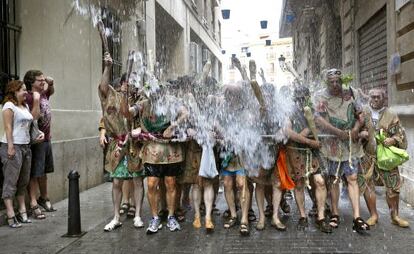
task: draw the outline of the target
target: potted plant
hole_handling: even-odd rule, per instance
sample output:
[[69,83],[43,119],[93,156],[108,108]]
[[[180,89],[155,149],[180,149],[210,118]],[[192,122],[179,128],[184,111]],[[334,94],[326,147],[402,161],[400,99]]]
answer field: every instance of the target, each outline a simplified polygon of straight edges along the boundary
[[222,15],[223,19],[229,19],[230,17],[230,9],[223,9],[222,11]]
[[266,29],[267,27],[268,21],[266,20],[262,20],[261,22],[260,20],[260,24],[262,29]]

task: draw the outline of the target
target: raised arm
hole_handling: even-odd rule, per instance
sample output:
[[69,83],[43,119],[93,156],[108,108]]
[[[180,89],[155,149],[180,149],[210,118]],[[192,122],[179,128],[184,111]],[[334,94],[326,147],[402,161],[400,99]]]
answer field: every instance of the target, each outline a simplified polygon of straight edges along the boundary
[[47,95],[48,93],[48,97],[49,96],[53,95],[55,91],[54,86],[54,79],[51,77],[46,77],[46,82],[48,85],[46,92]]
[[105,97],[107,97],[108,92],[110,83],[110,75],[112,64],[112,59],[109,53],[107,51],[104,55],[104,69],[99,86],[99,90],[101,94]]

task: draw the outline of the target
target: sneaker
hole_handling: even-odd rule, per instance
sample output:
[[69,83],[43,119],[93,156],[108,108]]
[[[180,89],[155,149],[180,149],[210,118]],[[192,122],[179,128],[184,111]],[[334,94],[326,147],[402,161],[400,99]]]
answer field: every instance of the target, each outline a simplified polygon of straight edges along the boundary
[[104,228],[104,231],[108,232],[112,231],[117,228],[121,226],[122,226],[122,224],[119,220],[115,219],[111,220]]
[[171,232],[181,230],[181,228],[178,222],[174,216],[169,216],[171,217],[168,217],[167,227],[169,228]]
[[158,218],[152,218],[152,220],[151,220],[146,232],[148,234],[153,234],[158,232],[158,230],[162,228],[161,220],[158,216]]
[[134,221],[134,227],[139,228],[143,228],[144,226],[144,224],[141,218],[142,217],[135,217],[133,221]]

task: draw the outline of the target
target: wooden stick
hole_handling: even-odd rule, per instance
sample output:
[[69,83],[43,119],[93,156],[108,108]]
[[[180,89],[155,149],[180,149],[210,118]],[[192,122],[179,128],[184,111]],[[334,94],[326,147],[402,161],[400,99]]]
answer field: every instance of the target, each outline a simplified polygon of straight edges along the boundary
[[310,107],[309,106],[305,106],[304,109],[304,115],[308,124],[310,130],[313,135],[314,139],[317,141],[319,141],[318,134],[314,120],[314,116],[313,115]]
[[101,39],[104,51],[104,53],[109,53],[109,50],[107,38],[106,36],[104,23],[100,20],[99,22],[98,20],[97,26]]

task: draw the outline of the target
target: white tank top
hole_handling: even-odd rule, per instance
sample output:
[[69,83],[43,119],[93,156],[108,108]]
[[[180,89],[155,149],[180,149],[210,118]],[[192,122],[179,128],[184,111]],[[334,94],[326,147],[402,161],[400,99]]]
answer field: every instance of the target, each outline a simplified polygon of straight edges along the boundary
[[[12,110],[14,114],[13,119],[13,144],[30,144],[30,130],[31,122],[33,121],[33,117],[30,112],[28,107],[22,108],[18,107],[11,102],[6,102],[3,106],[2,112],[8,109]],[[2,143],[7,143],[6,133],[4,134],[1,140]]]

